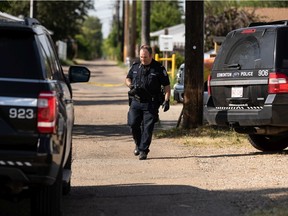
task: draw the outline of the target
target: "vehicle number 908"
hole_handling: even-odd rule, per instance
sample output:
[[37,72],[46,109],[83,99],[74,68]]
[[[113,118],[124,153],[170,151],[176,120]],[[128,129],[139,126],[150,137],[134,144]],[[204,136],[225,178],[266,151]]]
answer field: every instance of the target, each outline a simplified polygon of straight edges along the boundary
[[259,70],[258,72],[258,76],[265,76],[265,77],[269,75],[268,70]]
[[9,108],[9,117],[13,119],[17,118],[20,119],[32,119],[34,115],[33,109],[28,109],[18,108],[20,109],[15,108],[11,108],[10,110]]

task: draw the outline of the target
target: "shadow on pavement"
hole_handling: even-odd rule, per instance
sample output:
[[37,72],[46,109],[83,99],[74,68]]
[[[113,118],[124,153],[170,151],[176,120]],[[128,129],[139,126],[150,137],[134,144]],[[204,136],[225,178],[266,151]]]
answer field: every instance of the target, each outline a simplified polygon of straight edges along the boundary
[[118,185],[73,187],[70,195],[64,197],[63,216],[69,215],[70,216],[115,216],[150,216],[205,216],[238,216],[247,215],[256,209],[268,209],[274,207],[276,202],[280,206],[287,204],[288,200],[288,188],[249,190],[236,190],[210,191],[201,189],[194,187],[182,185],[160,185],[138,184],[132,184],[130,185]]
[[118,136],[122,136],[131,135],[129,127],[126,125],[74,125],[73,130],[73,135],[76,136],[82,135],[89,136],[101,136],[105,137]]
[[82,106],[95,105],[123,105],[123,104],[128,106],[128,100],[126,99],[122,99],[118,100],[74,100],[74,104],[77,106],[78,105]]

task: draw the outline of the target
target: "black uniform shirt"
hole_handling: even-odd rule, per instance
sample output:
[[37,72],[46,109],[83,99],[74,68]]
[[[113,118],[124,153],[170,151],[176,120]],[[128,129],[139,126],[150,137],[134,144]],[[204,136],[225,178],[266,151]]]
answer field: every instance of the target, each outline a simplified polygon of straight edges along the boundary
[[150,65],[145,66],[143,65],[139,62],[132,65],[128,73],[126,78],[130,78],[134,87],[142,88],[146,91],[151,95],[153,96],[158,95],[161,91],[161,86],[165,86],[170,85],[169,77],[166,70],[164,66],[163,66],[158,62],[153,59]]

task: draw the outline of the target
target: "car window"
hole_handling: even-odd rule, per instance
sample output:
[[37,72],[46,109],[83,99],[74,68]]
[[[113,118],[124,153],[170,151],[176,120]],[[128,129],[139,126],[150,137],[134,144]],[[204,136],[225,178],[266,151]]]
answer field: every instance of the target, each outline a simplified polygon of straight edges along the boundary
[[288,31],[285,27],[285,29],[279,29],[278,33],[277,42],[277,62],[276,64],[278,68],[288,68]]
[[64,80],[60,65],[57,59],[54,48],[52,47],[51,43],[53,43],[47,35],[44,34],[39,36],[39,40],[40,40],[43,52],[43,55],[45,59],[45,65],[49,64],[49,66],[46,66],[47,74],[47,78],[51,79]]
[[268,31],[262,30],[264,31],[259,30],[251,34],[244,34],[239,31],[233,33],[228,35],[226,39],[222,45],[219,53],[216,57],[214,65],[213,70],[218,70],[229,69],[229,65],[239,65],[241,69],[266,69],[273,68],[274,62],[275,32]]
[[41,76],[37,71],[41,71],[40,66],[35,59],[37,59],[37,51],[35,43],[34,36],[31,32],[17,31],[10,31],[6,29],[0,31],[0,75],[1,78],[16,78],[33,79],[37,79]]
[[242,70],[243,69],[247,69],[254,68],[254,63],[255,59],[259,59],[260,57],[260,47],[258,42],[256,38],[254,37],[247,37],[242,40],[237,41],[234,45],[234,46],[231,47],[230,52],[229,51],[227,57],[225,60],[225,65],[239,64]]

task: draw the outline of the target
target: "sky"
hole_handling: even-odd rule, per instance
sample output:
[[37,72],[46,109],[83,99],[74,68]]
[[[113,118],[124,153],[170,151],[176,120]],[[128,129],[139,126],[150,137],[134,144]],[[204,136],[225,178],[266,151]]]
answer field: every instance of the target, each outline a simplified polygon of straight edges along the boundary
[[[110,33],[113,14],[115,11],[115,4],[116,0],[94,0],[94,4],[95,10],[90,10],[89,13],[90,16],[95,16],[99,18],[102,24],[102,28],[103,38],[107,38],[108,34]],[[185,11],[185,4],[183,4],[184,8]],[[184,0],[180,0],[178,1],[182,1]],[[121,10],[120,13],[121,15]]]
[[95,10],[90,10],[89,13],[90,16],[95,16],[99,18],[102,24],[102,28],[103,38],[107,38],[107,37],[110,32],[111,25],[114,11],[115,0],[94,0],[94,4]]

